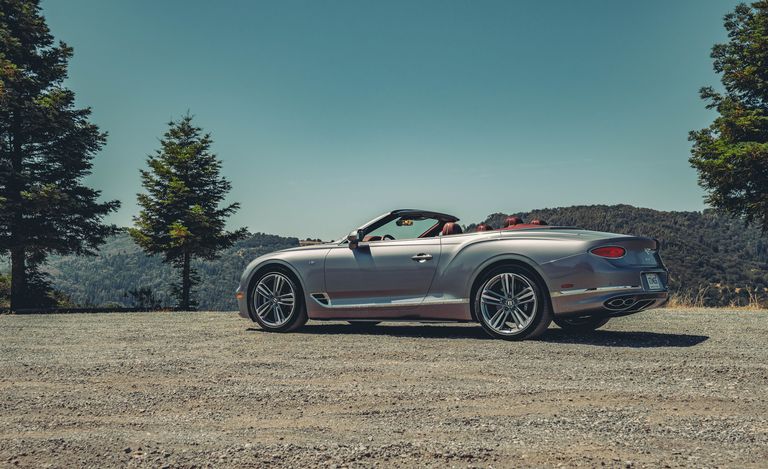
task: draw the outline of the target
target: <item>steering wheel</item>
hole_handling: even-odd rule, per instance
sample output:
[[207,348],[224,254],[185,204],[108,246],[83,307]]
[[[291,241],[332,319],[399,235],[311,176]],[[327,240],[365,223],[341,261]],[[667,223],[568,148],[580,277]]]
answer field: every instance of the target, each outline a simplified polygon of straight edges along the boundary
[[382,236],[382,240],[395,240],[395,239],[392,235],[388,234],[386,234]]

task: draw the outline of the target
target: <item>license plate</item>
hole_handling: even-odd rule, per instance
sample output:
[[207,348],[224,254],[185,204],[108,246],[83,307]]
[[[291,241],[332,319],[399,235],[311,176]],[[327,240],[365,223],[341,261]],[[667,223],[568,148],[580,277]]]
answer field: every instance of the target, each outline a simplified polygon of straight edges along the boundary
[[646,281],[649,290],[659,290],[663,289],[662,281],[659,275],[655,273],[646,273],[645,276]]

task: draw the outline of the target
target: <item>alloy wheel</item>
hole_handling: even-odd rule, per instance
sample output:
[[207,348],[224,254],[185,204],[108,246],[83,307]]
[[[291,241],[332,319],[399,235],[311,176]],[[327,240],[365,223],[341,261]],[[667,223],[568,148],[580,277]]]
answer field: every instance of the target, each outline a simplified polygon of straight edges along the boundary
[[538,305],[537,296],[531,280],[519,274],[507,272],[502,272],[488,279],[481,288],[480,308],[484,323],[493,331],[502,335],[516,335],[522,332],[534,321]]
[[263,323],[271,327],[280,327],[289,322],[296,308],[296,297],[295,288],[292,281],[286,276],[280,273],[274,272],[268,274],[261,278],[256,286],[253,297],[253,309]]

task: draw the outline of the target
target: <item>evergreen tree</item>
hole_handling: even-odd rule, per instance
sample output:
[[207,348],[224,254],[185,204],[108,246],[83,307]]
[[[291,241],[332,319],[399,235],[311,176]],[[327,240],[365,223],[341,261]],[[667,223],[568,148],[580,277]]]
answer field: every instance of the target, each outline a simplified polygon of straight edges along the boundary
[[762,0],[749,5],[741,4],[723,18],[729,39],[727,43],[714,45],[711,55],[714,61],[714,68],[721,76],[724,92],[720,93],[708,86],[700,90],[701,97],[708,102],[707,108],[716,109],[719,115],[708,128],[691,132],[689,138],[693,143],[691,165],[699,171],[699,183],[708,193],[707,200],[712,206],[737,216],[743,216],[747,223],[755,222],[768,232],[768,1]]
[[132,289],[127,291],[125,296],[131,299],[132,307],[147,310],[156,310],[162,308],[162,302],[158,296],[153,291],[150,287],[140,287],[142,288]]
[[0,274],[0,309],[9,307],[10,291],[10,277],[4,274]]
[[49,253],[66,254],[89,254],[109,235],[115,233],[115,226],[102,224],[103,217],[120,207],[118,201],[99,203],[100,192],[84,186],[81,180],[90,173],[93,157],[104,145],[106,135],[89,121],[90,109],[76,109],[74,93],[63,86],[72,49],[62,42],[56,44],[41,14],[38,0],[0,0],[0,253],[11,253],[11,286],[10,301],[12,309],[35,306],[50,299],[47,281],[38,269]]
[[161,149],[147,159],[149,170],[141,170],[142,184],[147,193],[138,194],[138,202],[142,209],[139,215],[134,218],[135,227],[129,232],[137,244],[150,254],[163,254],[165,260],[181,270],[181,282],[175,286],[173,291],[179,307],[186,310],[196,308],[196,303],[192,296],[192,288],[200,279],[191,265],[192,258],[215,259],[219,252],[248,234],[245,228],[230,232],[225,231],[226,218],[240,208],[238,203],[220,206],[232,186],[229,181],[220,176],[221,162],[209,151],[212,141],[210,135],[202,133],[202,129],[192,124],[192,118],[189,114],[178,121],[171,121],[161,143]]

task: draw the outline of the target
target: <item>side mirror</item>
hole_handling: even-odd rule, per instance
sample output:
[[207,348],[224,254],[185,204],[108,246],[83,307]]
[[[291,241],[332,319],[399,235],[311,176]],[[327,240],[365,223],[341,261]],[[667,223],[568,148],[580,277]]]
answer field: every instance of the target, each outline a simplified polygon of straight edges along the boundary
[[357,230],[353,231],[347,236],[348,246],[351,249],[356,249],[358,246],[360,240],[359,239],[359,232],[360,231]]

